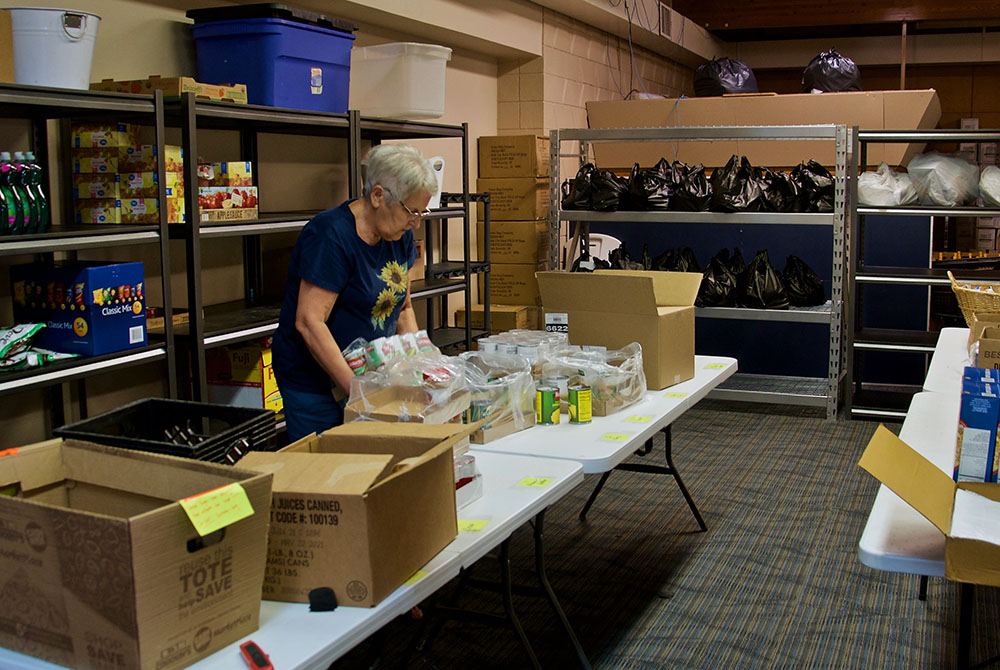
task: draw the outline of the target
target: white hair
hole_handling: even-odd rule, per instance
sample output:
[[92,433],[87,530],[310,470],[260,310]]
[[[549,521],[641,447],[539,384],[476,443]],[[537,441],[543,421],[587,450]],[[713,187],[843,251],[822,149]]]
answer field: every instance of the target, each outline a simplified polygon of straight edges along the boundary
[[430,162],[414,147],[403,144],[380,144],[373,147],[366,156],[367,169],[362,195],[369,196],[374,185],[379,184],[389,191],[387,198],[389,204],[404,200],[420,190],[433,194],[437,192],[437,180]]

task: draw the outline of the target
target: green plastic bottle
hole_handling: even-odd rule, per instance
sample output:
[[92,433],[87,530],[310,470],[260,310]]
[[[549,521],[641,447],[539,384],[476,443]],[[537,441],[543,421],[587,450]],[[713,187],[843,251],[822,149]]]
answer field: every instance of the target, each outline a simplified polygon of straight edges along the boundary
[[43,187],[44,176],[43,169],[36,161],[34,154],[30,151],[25,154],[27,163],[31,176],[31,188],[33,189],[38,207],[38,219],[34,233],[45,233],[49,228],[51,219],[50,204]]
[[4,234],[12,234],[19,231],[24,219],[24,210],[20,195],[13,187],[11,180],[11,175],[13,171],[13,167],[10,162],[10,152],[0,152],[0,188],[3,192],[7,203],[7,216],[2,222],[4,229]]
[[19,233],[24,234],[32,233],[36,230],[39,220],[39,210],[33,187],[32,189],[30,171],[27,167],[24,153],[19,151],[14,153],[13,173],[11,179],[13,186],[20,190],[24,207],[24,221]]

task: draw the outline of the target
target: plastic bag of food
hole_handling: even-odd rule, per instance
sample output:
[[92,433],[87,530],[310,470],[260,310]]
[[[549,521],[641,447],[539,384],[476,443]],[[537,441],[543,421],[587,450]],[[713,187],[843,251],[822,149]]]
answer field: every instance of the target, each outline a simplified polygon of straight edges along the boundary
[[712,187],[705,173],[704,165],[699,164],[693,167],[676,160],[671,167],[671,178],[675,185],[674,194],[670,201],[670,210],[675,211],[708,211],[712,198]]
[[42,323],[36,323],[34,324],[19,324],[9,328],[0,329],[0,359],[9,358],[18,353],[27,349],[31,346],[31,340],[36,333],[46,326]]
[[834,212],[834,199],[835,191],[833,177],[827,169],[814,160],[810,160],[800,164],[793,169],[790,176],[807,199],[809,212]]
[[696,69],[694,84],[696,97],[720,96],[725,94],[744,93],[758,93],[758,84],[751,68],[744,62],[726,57],[722,57],[703,64]]
[[393,365],[352,378],[350,394],[345,410],[345,421],[365,420],[434,423],[447,423],[460,416],[469,405],[470,396],[466,379],[465,364],[461,359],[433,353],[420,353],[410,357],[404,357]]
[[981,197],[988,206],[995,207],[1000,207],[1000,170],[997,166],[989,165],[984,168],[980,177],[979,189]]
[[734,154],[724,167],[717,169],[712,173],[711,180],[712,191],[711,210],[725,212],[732,211],[759,211],[761,207],[761,186],[748,159]]
[[906,173],[895,173],[886,162],[882,162],[876,171],[866,171],[858,177],[858,202],[863,205],[876,206],[896,206],[912,204],[918,201],[918,195],[910,176]]
[[567,181],[562,185],[562,198],[561,207],[565,210],[591,210],[592,179],[598,173],[595,165],[591,163],[586,163],[579,169],[575,178]]
[[603,212],[616,212],[619,208],[621,196],[628,189],[625,179],[619,177],[609,170],[600,170],[592,179],[591,206],[593,210]]
[[852,59],[838,53],[835,48],[821,53],[812,59],[803,72],[802,85],[802,91],[806,93],[822,92],[862,91],[860,73],[857,66]]
[[668,210],[675,185],[672,179],[669,165],[665,159],[661,158],[657,165],[650,169],[640,170],[638,162],[634,165],[625,191],[621,197],[620,209],[631,211],[653,210],[660,211]]
[[470,403],[465,419],[465,423],[473,423],[482,419],[491,418],[482,428],[498,427],[511,422],[515,431],[533,425],[534,384],[528,359],[519,355],[513,356],[496,353],[474,352],[460,353],[460,357],[465,363],[466,381],[471,394]]
[[826,300],[821,277],[804,261],[795,255],[787,255],[785,268],[781,275],[782,281],[785,287],[789,302],[792,306],[813,306],[825,304]]
[[644,270],[642,263],[633,261],[624,243],[617,248],[612,250],[609,254],[608,260],[612,269],[633,270]]
[[596,416],[605,416],[637,402],[644,397],[646,390],[646,379],[644,375],[641,346],[634,342],[618,351],[581,351],[567,350],[556,355],[543,365],[543,377],[548,378],[566,375],[568,386],[584,385],[590,387],[592,392],[592,413]]
[[764,167],[754,166],[754,173],[761,188],[761,197],[762,209],[766,211],[788,213],[808,211],[808,195],[804,194],[790,174],[780,170],[770,170]]
[[737,279],[728,265],[729,257],[728,249],[721,249],[710,261],[703,274],[703,279],[695,303],[699,307],[725,307],[734,305],[737,286]]
[[747,267],[744,285],[737,297],[737,304],[743,307],[761,309],[788,309],[789,301],[784,285],[779,274],[769,262],[767,250],[757,251],[757,254]]
[[906,166],[921,203],[953,207],[965,204],[978,196],[980,183],[979,170],[977,166],[959,157],[931,152],[915,156]]

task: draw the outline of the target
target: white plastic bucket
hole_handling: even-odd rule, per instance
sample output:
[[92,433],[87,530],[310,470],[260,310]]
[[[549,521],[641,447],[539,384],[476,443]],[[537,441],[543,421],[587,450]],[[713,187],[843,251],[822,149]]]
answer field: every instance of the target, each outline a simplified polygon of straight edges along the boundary
[[33,8],[8,8],[11,15],[14,58],[15,82],[21,84],[87,90],[89,86],[93,53],[100,17],[91,13],[69,9]]
[[451,59],[452,49],[438,45],[403,42],[353,48],[352,55],[350,93],[350,109],[359,109],[362,115],[395,119],[423,119],[441,117],[445,110],[445,84],[446,64]]

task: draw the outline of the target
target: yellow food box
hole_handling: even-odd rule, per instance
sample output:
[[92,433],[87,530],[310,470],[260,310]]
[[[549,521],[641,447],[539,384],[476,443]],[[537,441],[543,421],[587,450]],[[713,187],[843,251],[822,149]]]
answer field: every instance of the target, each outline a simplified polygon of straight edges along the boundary
[[159,223],[159,210],[157,198],[133,198],[131,199],[121,199],[120,203],[121,217],[121,223]]
[[120,201],[116,199],[81,199],[76,201],[75,222],[82,224],[114,224],[121,223],[121,214]]
[[109,198],[118,199],[121,194],[121,185],[119,175],[115,173],[86,173],[73,175],[73,199],[105,199]]
[[108,173],[113,174],[118,172],[119,163],[116,153],[114,157],[100,156],[74,155],[72,161],[74,174]]
[[270,337],[257,344],[239,347],[225,347],[209,350],[206,354],[206,366],[209,389],[209,401],[213,403],[269,409],[280,412],[284,406],[272,369],[271,358]]
[[73,125],[71,131],[71,146],[75,148],[92,148],[126,146],[134,145],[139,143],[140,130],[139,126],[122,123],[84,123]]
[[115,81],[111,79],[105,79],[100,82],[90,84],[90,89],[141,94],[149,94],[158,89],[164,91],[164,97],[179,97],[182,93],[192,92],[199,98],[214,100],[226,100],[241,104],[248,104],[246,84],[202,84],[189,77],[169,77],[165,78],[158,75],[152,75],[148,79]]
[[185,209],[184,201],[183,197],[167,197],[166,201],[167,205],[167,223],[182,223],[186,222]]
[[[122,198],[150,198],[159,196],[159,177],[157,172],[142,172],[122,173],[118,175],[120,182],[120,193]],[[183,197],[183,174],[179,172],[166,172],[164,178],[167,197]]]
[[169,173],[181,173],[183,170],[183,148],[175,145],[165,145],[165,170]]

